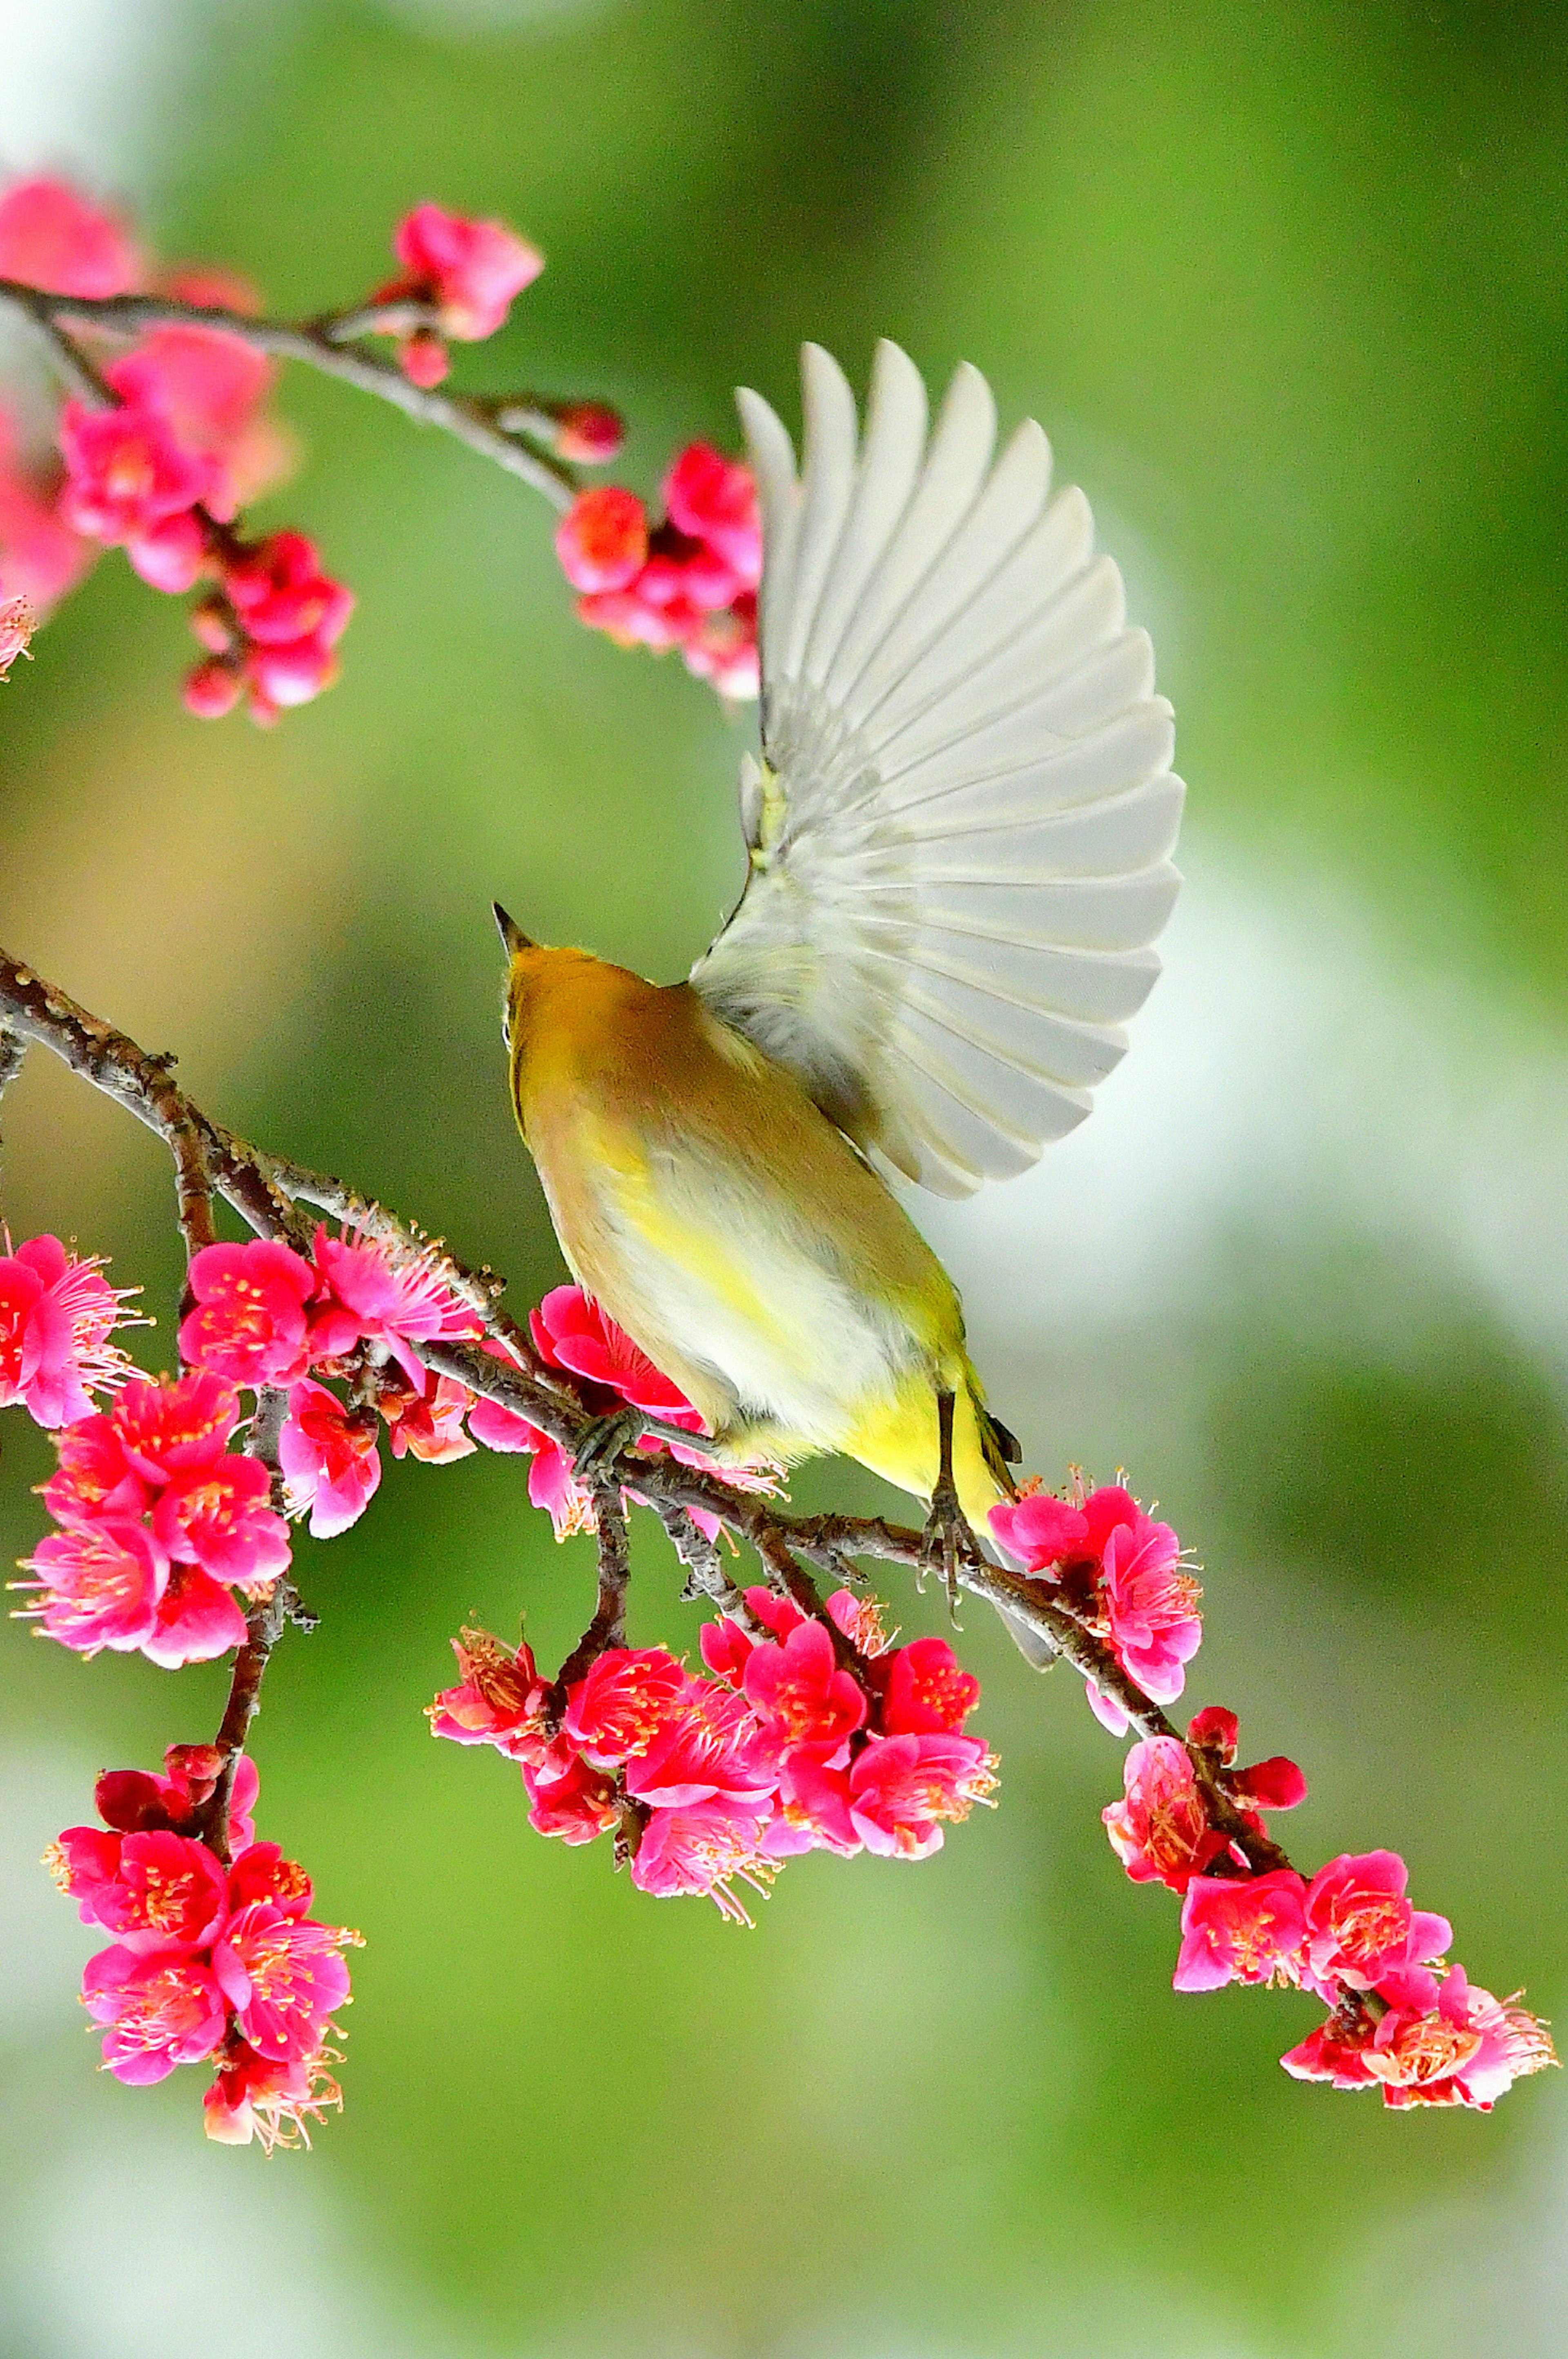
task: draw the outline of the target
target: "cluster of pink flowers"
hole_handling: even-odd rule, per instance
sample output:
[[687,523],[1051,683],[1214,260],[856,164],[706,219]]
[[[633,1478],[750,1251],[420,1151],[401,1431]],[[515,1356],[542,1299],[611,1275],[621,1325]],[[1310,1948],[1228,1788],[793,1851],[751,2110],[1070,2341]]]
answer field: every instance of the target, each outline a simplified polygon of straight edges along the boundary
[[342,1951],[359,1936],[310,1918],[311,1881],[275,1843],[256,1842],[252,1816],[259,1781],[247,1756],[238,1761],[233,1784],[224,1857],[209,1845],[200,1828],[225,1763],[215,1746],[171,1747],[164,1774],[110,1772],[99,1779],[94,1799],[103,1826],[67,1828],[45,1857],[61,1892],[78,1902],[82,1919],[111,1932],[115,1941],[91,1958],[83,1975],[82,2002],[103,2031],[103,2066],[124,2083],[140,2087],[166,2079],[180,2064],[215,2061],[218,2072],[203,2101],[207,2135],[224,2143],[293,2143],[339,2094],[331,2076],[332,2017],[348,2000],[350,1977]]
[[1190,1723],[1188,1745],[1159,1736],[1133,1745],[1124,1766],[1124,1798],[1103,1813],[1110,1842],[1134,1881],[1160,1881],[1182,1897],[1181,1949],[1172,1982],[1180,1992],[1204,1992],[1233,1983],[1297,1986],[1314,1992],[1334,2009],[1328,2021],[1282,2060],[1289,2072],[1344,2088],[1381,2086],[1387,2105],[1457,2104],[1487,2110],[1511,2082],[1554,2060],[1543,2027],[1523,2009],[1469,1984],[1462,1967],[1443,1962],[1453,1935],[1447,1919],[1410,1904],[1406,1864],[1390,1851],[1339,1855],[1309,1880],[1289,1866],[1254,1874],[1242,1853],[1212,1827],[1189,1745],[1253,1830],[1263,1832],[1262,1810],[1291,1808],[1305,1797],[1305,1782],[1296,1764],[1282,1756],[1236,1769],[1237,1723],[1234,1713],[1214,1706]]
[[557,529],[556,547],[564,572],[577,592],[580,619],[626,646],[641,645],[659,652],[679,646],[688,668],[727,699],[749,699],[757,694],[757,596],[762,568],[761,530],[754,480],[748,468],[699,441],[681,451],[663,481],[664,519],[651,526],[643,500],[623,486],[602,485],[581,495]]
[[129,1323],[123,1306],[138,1289],[113,1289],[103,1278],[102,1259],[71,1255],[57,1237],[45,1233],[11,1251],[9,1237],[0,1231],[7,1250],[0,1258],[0,1408],[20,1403],[38,1425],[53,1430],[92,1414],[94,1392],[114,1390],[132,1371],[128,1358],[109,1338],[117,1326]]
[[43,1634],[82,1654],[138,1650],[166,1669],[212,1658],[245,1642],[245,1620],[233,1592],[251,1600],[266,1594],[291,1558],[286,1522],[267,1506],[270,1478],[265,1464],[229,1447],[241,1416],[236,1390],[215,1375],[200,1371],[175,1380],[130,1380],[109,1410],[61,1427],[54,1436],[60,1466],[42,1492],[59,1529],[44,1538],[23,1567],[36,1599],[26,1610]]
[[441,383],[451,366],[444,339],[470,342],[487,339],[506,322],[513,299],[534,281],[545,266],[537,249],[498,221],[462,218],[427,201],[416,207],[397,224],[393,246],[405,275],[377,289],[371,301],[394,312],[405,303],[435,309],[436,322],[388,328],[398,336],[397,361],[412,382],[429,389]]
[[[1202,1641],[1198,1583],[1183,1563],[1180,1541],[1171,1527],[1153,1521],[1124,1488],[1108,1485],[1070,1501],[1040,1490],[992,1509],[989,1523],[1003,1549],[1029,1571],[1055,1583],[1063,1603],[1108,1647],[1122,1668],[1149,1700],[1165,1705],[1181,1694],[1187,1664]],[[1091,1681],[1086,1682],[1090,1705],[1112,1734],[1124,1734],[1129,1723],[1118,1703]]]
[[[526,1645],[514,1654],[486,1633],[467,1630],[454,1645],[463,1679],[430,1708],[433,1733],[465,1745],[488,1744],[520,1765],[534,1828],[575,1844],[617,1828],[632,1851],[632,1881],[652,1895],[705,1894],[731,1919],[749,1922],[735,1884],[764,1892],[780,1861],[811,1848],[920,1860],[942,1846],[943,1823],[959,1821],[993,1789],[995,1762],[981,1742],[962,1733],[980,1690],[944,1641],[930,1637],[892,1648],[883,1639],[876,1610],[842,1590],[827,1601],[833,1628],[766,1589],[749,1589],[746,1602],[769,1636],[757,1641],[730,1621],[704,1625],[701,1645],[709,1677],[694,1674],[665,1648],[607,1648],[561,1693],[542,1679]],[[855,1648],[855,1670],[841,1662],[834,1628]]]

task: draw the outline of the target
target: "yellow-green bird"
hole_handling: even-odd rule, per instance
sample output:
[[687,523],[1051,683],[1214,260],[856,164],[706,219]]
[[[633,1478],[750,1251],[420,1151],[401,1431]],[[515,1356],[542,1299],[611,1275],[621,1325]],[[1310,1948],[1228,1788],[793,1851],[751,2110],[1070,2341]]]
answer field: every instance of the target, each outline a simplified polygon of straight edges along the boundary
[[1011,1440],[986,1410],[954,1286],[879,1174],[889,1168],[947,1197],[1021,1171],[1083,1117],[1159,969],[1152,949],[1180,884],[1171,862],[1183,797],[1148,635],[1126,626],[1123,585],[1076,488],[1050,496],[1051,449],[1039,425],[1026,420],[994,463],[995,403],[979,372],[959,368],[929,437],[923,381],[898,346],[878,346],[864,435],[844,375],[820,347],[803,350],[804,464],[774,411],[752,391],[737,397],[762,504],[761,759],[743,758],[740,796],[750,867],[739,906],[684,983],[659,986],[581,950],[538,947],[496,909],[510,959],[506,1022],[516,1112],[574,1277],[701,1410],[721,1456],[784,1462],[841,1451],[931,1505],[931,1537],[950,1560],[959,1513],[984,1532],[987,1509],[1010,1494]]

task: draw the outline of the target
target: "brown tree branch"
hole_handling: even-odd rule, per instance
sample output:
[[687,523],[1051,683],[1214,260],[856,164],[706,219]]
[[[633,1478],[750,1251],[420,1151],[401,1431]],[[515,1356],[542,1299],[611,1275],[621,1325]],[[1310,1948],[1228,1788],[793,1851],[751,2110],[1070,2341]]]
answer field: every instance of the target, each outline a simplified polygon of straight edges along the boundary
[[299,323],[271,320],[154,295],[125,295],[92,299],[52,293],[0,277],[0,299],[28,316],[47,339],[54,357],[80,397],[99,403],[113,397],[68,331],[70,322],[130,337],[159,325],[180,324],[218,330],[272,357],[294,360],[391,404],[415,421],[443,430],[538,491],[559,511],[569,507],[579,488],[577,474],[523,424],[541,417],[533,397],[469,397],[416,386],[396,362],[356,341],[368,333],[438,324],[435,310],[423,305],[370,306]]

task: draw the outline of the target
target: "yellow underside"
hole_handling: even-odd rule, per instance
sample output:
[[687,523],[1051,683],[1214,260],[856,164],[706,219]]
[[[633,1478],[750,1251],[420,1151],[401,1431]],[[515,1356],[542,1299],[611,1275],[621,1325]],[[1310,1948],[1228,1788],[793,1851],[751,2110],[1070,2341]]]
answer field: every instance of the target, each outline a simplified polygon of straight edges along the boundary
[[[937,1477],[939,1462],[936,1399],[928,1377],[913,1375],[895,1396],[861,1405],[843,1445],[844,1451],[901,1489],[928,1500]],[[1007,1496],[985,1458],[975,1402],[969,1389],[961,1384],[954,1402],[953,1473],[964,1514],[978,1534],[986,1534],[988,1510]]]

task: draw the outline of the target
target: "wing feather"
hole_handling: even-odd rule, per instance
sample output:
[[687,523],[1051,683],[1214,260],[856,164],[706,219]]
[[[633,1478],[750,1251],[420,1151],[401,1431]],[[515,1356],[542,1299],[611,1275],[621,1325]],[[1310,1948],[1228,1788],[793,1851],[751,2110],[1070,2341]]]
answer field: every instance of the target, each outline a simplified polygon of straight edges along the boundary
[[863,435],[849,385],[830,355],[811,345],[802,354],[804,453],[799,478],[788,431],[757,394],[737,397],[762,503],[765,562],[759,604],[764,765],[743,765],[743,803],[752,864],[739,908],[691,977],[714,1010],[793,1071],[822,1107],[868,1150],[945,1195],[1020,1170],[1083,1117],[1159,969],[1153,949],[1181,881],[1171,863],[1184,789],[1171,769],[1174,729],[1145,633],[1127,626],[1121,577],[1109,557],[1095,555],[1089,505],[1075,488],[1050,496],[1051,450],[1040,427],[1026,421],[993,465],[996,408],[984,378],[965,364],[953,375],[928,444],[925,388],[906,354],[879,345]]

